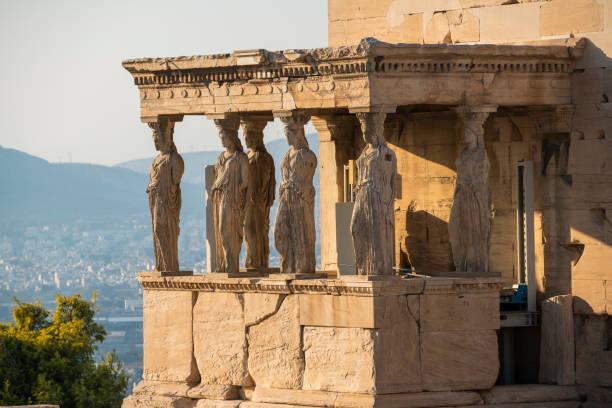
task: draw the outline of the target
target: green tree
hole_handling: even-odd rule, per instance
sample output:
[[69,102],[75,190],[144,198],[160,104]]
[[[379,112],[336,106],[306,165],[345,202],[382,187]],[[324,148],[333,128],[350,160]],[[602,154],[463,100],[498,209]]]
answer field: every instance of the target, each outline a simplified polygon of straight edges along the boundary
[[66,296],[56,295],[57,308],[51,317],[39,301],[35,303],[23,303],[14,298],[16,305],[13,309],[14,322],[0,324],[0,405],[31,404],[58,404],[65,408],[119,408],[127,388],[128,378],[115,354],[110,352],[96,365],[93,357],[98,342],[102,342],[106,335],[104,328],[93,320],[98,307],[92,302],[82,299],[80,295]]

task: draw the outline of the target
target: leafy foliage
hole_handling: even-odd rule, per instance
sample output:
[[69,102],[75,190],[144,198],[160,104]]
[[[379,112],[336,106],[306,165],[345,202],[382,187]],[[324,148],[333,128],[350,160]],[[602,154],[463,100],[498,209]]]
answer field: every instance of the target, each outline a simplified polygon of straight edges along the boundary
[[23,303],[14,298],[15,305],[13,312],[14,322],[0,324],[0,405],[41,404],[57,404],[65,408],[107,408],[120,407],[127,387],[128,378],[115,354],[110,352],[99,364],[94,363],[93,355],[97,347],[96,343],[103,341],[106,335],[104,328],[93,320],[97,308],[93,302],[82,299],[80,295],[66,296],[56,295],[57,309],[51,318],[40,302],[32,303]]

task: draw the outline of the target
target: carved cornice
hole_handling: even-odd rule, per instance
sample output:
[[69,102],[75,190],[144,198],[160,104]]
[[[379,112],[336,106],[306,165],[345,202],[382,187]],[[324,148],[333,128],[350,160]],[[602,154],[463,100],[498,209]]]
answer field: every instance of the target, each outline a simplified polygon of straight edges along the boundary
[[144,290],[170,290],[214,292],[226,292],[243,293],[250,292],[284,294],[318,294],[354,296],[362,296],[366,297],[430,293],[468,293],[499,292],[502,287],[502,279],[492,278],[438,278],[434,277],[375,281],[350,281],[331,279],[310,279],[292,280],[261,278],[207,278],[202,275],[179,277],[150,277],[140,276],[139,281]]
[[582,40],[571,46],[522,46],[500,45],[446,45],[387,44],[373,39],[364,39],[358,45],[304,50],[289,50],[274,52],[263,50],[236,51],[230,54],[167,58],[146,58],[125,60],[122,66],[132,74],[136,85],[140,87],[161,87],[177,85],[196,85],[214,82],[245,82],[253,80],[267,81],[284,78],[304,78],[316,76],[362,76],[373,72],[381,75],[409,73],[572,73],[575,60],[581,57],[584,44]]

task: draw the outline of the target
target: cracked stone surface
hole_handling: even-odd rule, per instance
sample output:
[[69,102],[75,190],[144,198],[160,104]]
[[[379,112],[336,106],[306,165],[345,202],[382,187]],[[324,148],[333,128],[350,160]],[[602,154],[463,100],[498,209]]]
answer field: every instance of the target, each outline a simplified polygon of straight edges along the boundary
[[243,293],[244,305],[245,325],[248,327],[259,323],[278,311],[279,308],[284,296],[278,294],[264,293]]
[[206,384],[220,384],[227,385],[248,386],[252,384],[247,368],[247,348],[245,332],[245,321],[241,295],[233,293],[200,292],[193,310],[193,321],[194,353],[198,368],[201,374],[201,383]]
[[290,295],[285,298],[277,312],[259,323],[248,328],[248,369],[255,384],[267,388],[300,389],[302,385],[304,366],[304,359],[302,348],[301,330],[299,322],[298,295]]
[[304,351],[305,357],[304,390],[317,390],[343,392],[374,393],[376,373],[374,358],[374,351],[378,338],[377,330],[361,328],[304,327]]

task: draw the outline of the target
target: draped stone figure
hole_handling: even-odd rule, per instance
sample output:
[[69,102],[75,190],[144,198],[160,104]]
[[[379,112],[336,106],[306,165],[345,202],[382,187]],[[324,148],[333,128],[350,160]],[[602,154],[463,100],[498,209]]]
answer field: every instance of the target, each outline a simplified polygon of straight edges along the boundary
[[452,207],[448,226],[454,264],[457,272],[488,272],[488,262],[491,224],[492,219],[491,206],[491,195],[487,180],[490,165],[484,144],[484,132],[483,125],[490,112],[479,112],[467,107],[461,107],[456,110],[463,123],[464,139],[467,145],[456,160],[457,176]]
[[174,122],[161,119],[158,123],[148,123],[153,131],[153,139],[156,149],[159,153],[150,166],[150,179],[146,192],[148,193],[152,224],[153,241],[156,261],[155,270],[166,272],[178,272],[179,268],[178,256],[179,216],[182,202],[180,184],[184,169],[184,163],[182,158],[179,154],[173,141]]
[[263,129],[268,121],[247,118],[241,121],[246,144],[248,148],[249,182],[244,229],[246,248],[246,258],[245,267],[250,268],[267,268],[269,257],[269,212],[275,198],[275,190],[276,184],[274,162],[272,157],[267,151],[263,142]]
[[355,253],[357,275],[389,275],[393,274],[394,254],[394,216],[395,176],[397,172],[397,166],[396,155],[386,144],[383,133],[386,113],[357,113],[363,136],[366,145],[357,161],[357,180],[355,202],[351,222],[351,231]]
[[314,204],[315,190],[313,184],[313,178],[317,164],[317,157],[310,149],[304,133],[304,125],[309,121],[309,115],[294,112],[290,117],[281,118],[284,124],[284,131],[290,148],[281,162],[282,181],[279,190],[279,203],[274,225],[274,241],[281,258],[281,273],[314,273],[316,264],[315,251],[315,243],[316,237],[314,219]]
[[219,130],[219,134],[223,146],[226,150],[221,153],[215,165],[215,180],[211,189],[214,209],[214,221],[216,240],[216,258],[217,272],[235,273],[239,272],[239,256],[243,238],[243,227],[247,196],[248,180],[248,158],[244,152],[237,133],[239,123],[237,119],[216,119],[215,123]]

